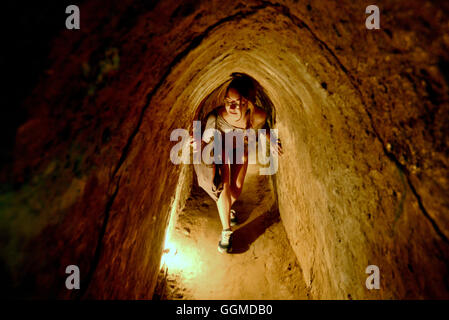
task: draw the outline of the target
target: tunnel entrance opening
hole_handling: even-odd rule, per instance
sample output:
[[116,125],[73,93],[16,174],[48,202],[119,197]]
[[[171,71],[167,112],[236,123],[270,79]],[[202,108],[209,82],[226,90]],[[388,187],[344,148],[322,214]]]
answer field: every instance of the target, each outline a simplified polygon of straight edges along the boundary
[[[177,212],[175,202],[172,206],[170,220],[166,233],[165,245],[161,261],[160,272],[153,299],[306,299],[308,295],[300,266],[288,240],[280,218],[277,202],[274,176],[259,175],[260,164],[249,164],[243,187],[243,192],[232,207],[239,215],[239,224],[233,228],[234,234],[232,255],[222,255],[217,250],[217,243],[222,229],[216,203],[197,183],[194,175],[191,191],[183,209]],[[196,109],[195,120],[201,121],[204,129],[207,114],[222,103],[229,81],[225,82],[204,98]],[[267,121],[271,129],[275,124],[275,108],[262,87],[255,81],[256,88],[256,98],[255,105],[266,111],[268,116]]]

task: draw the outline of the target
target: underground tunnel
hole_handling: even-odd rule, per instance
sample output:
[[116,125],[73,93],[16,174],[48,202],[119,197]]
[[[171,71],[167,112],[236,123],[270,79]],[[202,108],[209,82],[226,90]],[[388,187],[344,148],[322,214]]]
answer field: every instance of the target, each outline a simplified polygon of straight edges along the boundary
[[[32,299],[449,299],[449,121],[449,7],[445,2],[417,1],[379,1],[381,29],[369,30],[365,24],[367,4],[362,1],[157,1],[79,1],[80,29],[65,29],[65,3],[49,7],[9,5],[11,25],[17,26],[17,35],[6,36],[9,47],[2,55],[2,65],[11,81],[6,87],[9,109],[3,117],[0,181],[1,259],[2,296]],[[201,119],[219,103],[219,95],[234,73],[246,74],[259,85],[257,105],[270,112],[269,126],[277,131],[283,147],[276,174],[268,176],[258,174],[258,165],[249,165],[243,190],[234,207],[244,220],[235,230],[235,254],[216,252],[221,226],[216,204],[198,185],[193,165],[170,162],[170,133],[178,127],[191,131],[194,119]],[[79,268],[80,284],[76,291],[66,288],[66,268],[72,264]],[[380,271],[380,288],[367,288],[367,267],[375,265]]]

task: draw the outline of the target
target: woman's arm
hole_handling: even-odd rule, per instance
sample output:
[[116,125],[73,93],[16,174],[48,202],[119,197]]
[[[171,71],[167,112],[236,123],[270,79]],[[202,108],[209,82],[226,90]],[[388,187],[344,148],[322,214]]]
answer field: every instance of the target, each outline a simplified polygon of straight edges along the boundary
[[212,137],[210,137],[206,141],[204,134],[205,130],[212,128],[215,128],[216,117],[218,110],[214,110],[208,114],[204,130],[201,130],[201,140],[197,141],[192,133],[190,135],[190,143],[193,148],[194,152],[196,152],[203,149],[203,147],[211,141]]
[[267,122],[267,113],[262,109],[254,106],[254,109],[252,123],[252,127],[255,129],[265,129],[266,138],[267,138],[270,143],[270,150],[271,152],[275,152],[279,155],[283,154],[282,146],[278,137],[274,143],[271,142],[270,133],[270,129]]
[[273,154],[275,151],[278,155],[282,155],[283,153],[281,142],[279,138],[276,138],[276,141],[274,142],[271,141],[270,132],[269,128],[268,130],[267,128],[266,133],[267,138],[270,142],[270,150]]

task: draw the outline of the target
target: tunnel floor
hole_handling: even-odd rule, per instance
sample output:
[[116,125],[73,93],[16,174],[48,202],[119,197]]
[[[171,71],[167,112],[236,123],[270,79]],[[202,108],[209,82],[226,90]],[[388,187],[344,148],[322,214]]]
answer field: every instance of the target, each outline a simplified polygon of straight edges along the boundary
[[200,188],[194,185],[190,196],[183,211],[179,214],[174,230],[170,238],[170,258],[166,258],[166,268],[161,269],[154,298],[163,300],[180,299],[309,299],[302,272],[295,255],[289,243],[274,199],[272,183],[268,176],[258,175],[258,165],[249,165],[242,194],[233,207],[237,212],[242,221],[239,225],[234,227],[233,253],[229,254],[218,253],[217,247],[221,226],[215,202]]

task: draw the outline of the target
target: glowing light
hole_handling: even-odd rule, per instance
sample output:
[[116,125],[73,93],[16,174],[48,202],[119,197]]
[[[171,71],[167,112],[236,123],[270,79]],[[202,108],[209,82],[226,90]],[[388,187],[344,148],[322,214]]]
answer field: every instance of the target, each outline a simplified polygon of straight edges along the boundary
[[165,234],[164,247],[160,263],[160,269],[167,268],[170,273],[174,273],[183,274],[183,277],[188,278],[197,275],[201,270],[201,258],[198,253],[198,252],[186,238],[176,232],[175,227],[177,222],[178,214],[177,209],[180,196],[182,190],[183,181],[179,181],[175,194],[175,198],[172,203],[170,213],[169,222]]
[[167,244],[165,251],[164,249],[163,260],[165,265],[171,273],[181,273],[195,269],[194,267],[196,263],[194,258],[190,251],[186,247],[181,250],[177,249],[183,247],[178,245],[180,244],[169,241]]
[[174,246],[170,241],[172,236],[173,229],[175,222],[174,220],[176,219],[175,215],[176,211],[177,199],[175,199],[172,205],[172,208],[170,214],[170,219],[166,230],[164,244],[164,248],[161,259],[160,265],[160,269],[161,269],[165,266],[164,265],[168,267],[168,266],[167,262],[172,260],[173,259],[168,256],[174,255],[176,254],[176,250]]
[[[202,259],[198,255],[197,250],[188,243],[185,238],[174,232],[173,227],[175,218],[171,218],[172,226],[169,222],[169,226],[167,229],[166,238],[163,253],[161,258],[160,269],[167,269],[170,274],[176,274],[180,276],[185,280],[194,278],[200,274],[202,269]],[[174,212],[170,213],[174,216]]]

